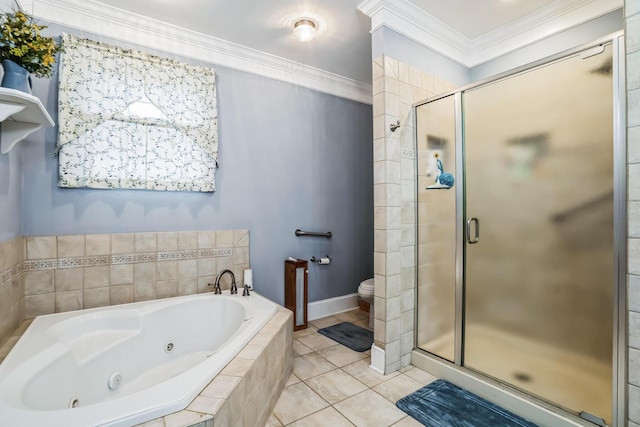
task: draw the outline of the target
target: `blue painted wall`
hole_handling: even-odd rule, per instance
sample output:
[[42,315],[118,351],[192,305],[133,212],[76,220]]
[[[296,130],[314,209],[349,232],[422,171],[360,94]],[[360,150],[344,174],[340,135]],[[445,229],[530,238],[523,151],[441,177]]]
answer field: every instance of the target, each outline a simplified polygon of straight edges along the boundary
[[[59,189],[56,185],[58,160],[53,156],[57,130],[40,131],[23,145],[23,173],[22,230],[24,235],[39,235],[223,229],[249,229],[251,238],[251,266],[254,270],[254,283],[257,291],[278,302],[283,303],[284,260],[289,256],[307,259],[312,256],[330,255],[334,261],[328,266],[311,265],[309,276],[309,302],[356,292],[360,281],[373,276],[373,204],[372,115],[371,106],[325,94],[283,82],[209,64],[217,69],[220,154],[216,193],[160,192],[132,190]],[[36,79],[33,93],[41,99],[56,120],[57,85],[55,76],[51,81]],[[332,240],[294,237],[295,228],[333,232]],[[0,193],[0,209],[5,202],[5,195]],[[206,63],[178,58],[197,65]]]
[[21,145],[16,145],[12,151],[5,155],[0,154],[0,241],[9,240],[22,235],[21,204],[22,189],[21,184],[22,175],[21,170],[22,168],[20,159],[21,151]]

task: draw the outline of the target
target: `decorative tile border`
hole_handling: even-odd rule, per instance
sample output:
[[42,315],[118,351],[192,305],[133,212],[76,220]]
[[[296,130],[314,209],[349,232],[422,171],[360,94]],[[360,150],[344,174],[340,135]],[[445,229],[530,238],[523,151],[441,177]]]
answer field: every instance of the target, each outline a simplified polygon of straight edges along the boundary
[[199,254],[198,257],[201,258],[220,257],[233,256],[233,248],[220,248],[218,249],[202,249],[198,251]]
[[157,252],[157,261],[168,261],[189,259],[193,259],[197,258],[197,250],[186,250],[184,251],[175,251]]
[[110,264],[110,257],[106,255],[104,256],[76,257],[68,258],[58,258],[57,269],[71,268],[83,267],[96,266],[104,266]]
[[4,271],[0,275],[0,286],[12,280],[17,277],[24,272],[24,262]]
[[58,258],[52,258],[48,259],[29,260],[23,262],[25,272],[26,271],[45,270],[56,269],[58,265]]
[[207,249],[140,253],[128,254],[93,256],[40,259],[23,261],[22,263],[0,274],[0,284],[11,279],[24,271],[31,271],[72,268],[129,264],[143,263],[161,261],[170,261],[185,260],[203,258],[213,258],[233,256],[233,248],[219,248],[217,249]]
[[152,262],[156,261],[158,257],[156,252],[149,252],[147,253],[124,254],[120,255],[112,255],[110,258],[110,265],[131,264],[147,262]]

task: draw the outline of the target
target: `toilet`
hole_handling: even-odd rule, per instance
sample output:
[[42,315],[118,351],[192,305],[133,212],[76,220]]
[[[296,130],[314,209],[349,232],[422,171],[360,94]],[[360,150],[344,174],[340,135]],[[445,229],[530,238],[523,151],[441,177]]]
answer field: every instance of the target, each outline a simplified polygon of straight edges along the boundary
[[358,294],[361,299],[367,302],[370,306],[369,326],[372,330],[374,327],[374,315],[375,317],[374,308],[374,279],[370,278],[360,283],[358,290]]

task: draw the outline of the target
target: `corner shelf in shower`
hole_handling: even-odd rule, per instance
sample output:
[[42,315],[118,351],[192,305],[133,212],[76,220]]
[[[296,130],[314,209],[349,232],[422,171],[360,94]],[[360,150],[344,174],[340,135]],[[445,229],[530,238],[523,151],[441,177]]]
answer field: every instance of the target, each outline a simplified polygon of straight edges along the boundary
[[44,126],[51,127],[56,125],[38,98],[34,96],[14,89],[0,88],[0,153],[7,154],[16,144]]

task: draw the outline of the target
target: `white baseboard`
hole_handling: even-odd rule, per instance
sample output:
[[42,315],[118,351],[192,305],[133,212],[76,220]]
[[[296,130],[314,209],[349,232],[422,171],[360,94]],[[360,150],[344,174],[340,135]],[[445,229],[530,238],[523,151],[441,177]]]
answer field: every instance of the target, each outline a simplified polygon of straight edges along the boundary
[[351,310],[359,307],[358,300],[358,294],[356,293],[346,295],[327,299],[310,303],[308,303],[308,311],[307,316],[309,321],[318,319]]

